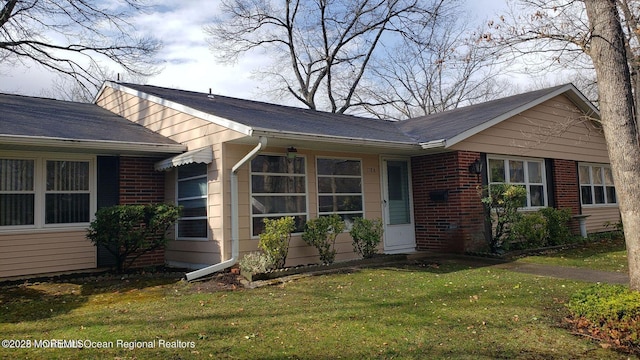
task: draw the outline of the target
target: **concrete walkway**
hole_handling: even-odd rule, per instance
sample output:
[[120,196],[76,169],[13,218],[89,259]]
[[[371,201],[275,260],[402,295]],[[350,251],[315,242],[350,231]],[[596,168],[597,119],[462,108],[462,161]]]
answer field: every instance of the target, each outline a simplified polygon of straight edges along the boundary
[[[388,259],[380,258],[375,264],[393,266],[401,263],[418,261],[423,262],[464,264],[470,267],[488,267],[542,276],[597,283],[622,284],[626,286],[629,282],[629,277],[627,273],[593,270],[589,269],[537,264],[521,263],[499,259],[461,255],[417,252],[408,254],[401,261],[396,258]],[[323,270],[298,269],[299,272],[271,279],[254,281],[250,282],[243,279],[242,284],[248,288],[253,288],[276,284],[304,277],[331,273],[353,269],[358,269],[361,264],[357,263],[336,263],[334,267]]]
[[444,257],[437,260],[448,262],[453,262],[467,264],[470,266],[491,267],[529,274],[566,279],[598,283],[621,284],[629,284],[629,274],[619,272],[594,270],[590,269],[538,264],[523,263],[485,258],[466,256],[453,256],[449,257]]

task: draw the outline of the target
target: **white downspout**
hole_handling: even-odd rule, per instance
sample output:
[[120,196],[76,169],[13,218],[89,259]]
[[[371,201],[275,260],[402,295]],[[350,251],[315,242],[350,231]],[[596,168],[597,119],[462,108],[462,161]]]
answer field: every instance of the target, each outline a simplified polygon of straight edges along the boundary
[[185,275],[188,281],[192,280],[223,270],[232,266],[237,262],[239,255],[239,223],[238,200],[238,185],[237,172],[239,168],[256,156],[256,154],[266,147],[267,143],[267,138],[263,136],[260,136],[258,145],[248,153],[238,162],[233,166],[230,173],[231,187],[231,234],[231,243],[232,255],[230,259],[201,269],[190,272]]

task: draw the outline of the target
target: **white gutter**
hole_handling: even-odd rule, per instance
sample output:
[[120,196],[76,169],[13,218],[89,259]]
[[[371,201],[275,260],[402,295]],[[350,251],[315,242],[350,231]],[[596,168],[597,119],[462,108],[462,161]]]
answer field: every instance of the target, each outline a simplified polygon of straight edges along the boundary
[[237,262],[239,255],[239,223],[238,200],[238,186],[237,171],[247,162],[257,155],[257,153],[266,147],[267,143],[267,137],[260,136],[258,145],[248,153],[238,162],[233,166],[230,173],[231,177],[231,218],[231,241],[232,255],[230,259],[186,274],[186,279],[189,281],[226,269],[232,266]]
[[401,142],[360,138],[316,134],[306,133],[271,130],[258,128],[254,128],[252,135],[256,135],[267,136],[271,138],[277,138],[298,141],[321,141],[326,143],[330,143],[355,146],[353,145],[372,146],[383,148],[402,150],[414,150],[419,149],[421,144],[417,144],[409,142]]
[[187,150],[186,146],[182,144],[140,143],[127,142],[107,140],[75,139],[51,137],[37,136],[9,135],[0,135],[0,144],[5,145],[18,145],[30,147],[49,147],[77,149],[96,151],[112,151],[137,152],[166,153],[181,153]]
[[422,147],[422,149],[428,150],[426,149],[445,148],[446,146],[446,140],[442,139],[438,140],[436,140],[422,143],[418,144]]

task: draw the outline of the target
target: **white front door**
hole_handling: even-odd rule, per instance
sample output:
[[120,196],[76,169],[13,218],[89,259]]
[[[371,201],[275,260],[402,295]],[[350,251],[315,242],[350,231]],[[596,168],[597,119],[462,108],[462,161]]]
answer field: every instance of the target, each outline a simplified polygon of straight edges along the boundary
[[383,205],[384,229],[384,249],[385,253],[405,253],[415,251],[415,230],[413,222],[410,170],[410,163],[409,159],[403,158],[390,158],[382,158]]

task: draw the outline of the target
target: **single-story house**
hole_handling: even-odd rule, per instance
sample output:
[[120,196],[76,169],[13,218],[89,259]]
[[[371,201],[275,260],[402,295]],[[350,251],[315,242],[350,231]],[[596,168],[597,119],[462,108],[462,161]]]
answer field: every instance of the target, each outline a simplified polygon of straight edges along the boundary
[[[398,122],[329,113],[182,90],[106,81],[92,105],[0,94],[0,277],[108,266],[110,260],[83,237],[96,208],[119,203],[173,202],[185,208],[165,251],[149,255],[146,260],[194,270],[186,275],[192,279],[232,265],[244,254],[256,250],[263,219],[293,215],[299,230],[309,218],[336,213],[348,222],[358,216],[383,219],[385,232],[381,250],[388,254],[421,251],[459,252],[486,249],[488,233],[479,189],[486,184],[509,183],[525,185],[528,195],[525,211],[545,207],[570,208],[573,215],[585,215],[588,232],[601,231],[605,223],[620,220],[604,137],[597,123],[600,113],[572,84],[530,92],[437,114]],[[292,237],[287,265],[317,263],[319,254],[296,234]],[[348,232],[337,237],[337,261],[355,258]]]

